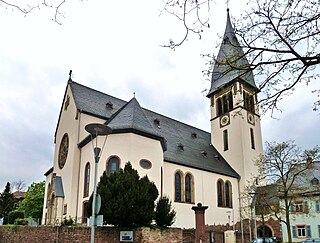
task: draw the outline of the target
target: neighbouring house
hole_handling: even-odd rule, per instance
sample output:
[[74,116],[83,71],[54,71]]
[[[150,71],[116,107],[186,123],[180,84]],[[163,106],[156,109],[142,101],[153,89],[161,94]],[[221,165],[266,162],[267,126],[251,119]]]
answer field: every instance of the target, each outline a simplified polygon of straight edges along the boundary
[[[300,242],[306,240],[306,238],[320,238],[320,186],[319,182],[320,178],[320,161],[313,161],[309,159],[305,162],[296,164],[290,173],[296,171],[300,171],[294,180],[288,191],[288,200],[290,204],[289,217],[291,227],[292,241],[295,242]],[[253,214],[252,214],[255,222],[257,234],[258,237],[264,237],[277,236],[282,238],[284,243],[288,241],[287,226],[279,220],[285,220],[284,191],[282,185],[276,183],[258,187],[255,192],[255,196],[252,204]],[[281,235],[277,234],[281,232],[283,233]],[[279,231],[275,229],[280,228]]]
[[[320,161],[316,161],[312,162],[311,160],[306,162],[307,164],[301,166],[306,166],[309,168],[295,180],[295,190],[290,194],[292,194],[290,206],[290,219],[292,234],[292,238],[294,242],[300,242],[308,238],[320,238],[320,186],[319,182],[320,178]],[[282,231],[286,232],[285,225],[282,224]],[[283,237],[284,242],[288,239],[285,233]],[[281,197],[280,199],[280,205],[281,203]]]
[[[177,213],[175,226],[187,228],[195,226],[194,212],[191,208],[199,203],[209,207],[206,211],[206,225],[233,224],[241,221],[241,194],[245,189],[246,183],[252,180],[257,171],[254,161],[263,152],[259,112],[257,104],[257,89],[252,71],[248,70],[248,62],[239,44],[232,27],[228,10],[226,27],[222,43],[213,70],[210,90],[207,95],[211,114],[211,132],[207,132],[143,107],[134,96],[130,101],[125,101],[73,81],[70,77],[67,83],[54,136],[55,147],[52,167],[45,173],[46,183],[43,219],[43,224],[59,224],[64,217],[72,217],[79,223],[87,223],[86,206],[94,187],[94,162],[91,139],[85,128],[86,124],[95,123],[105,124],[113,130],[108,136],[98,166],[99,177],[105,172],[109,174],[123,167],[129,160],[140,176],[147,175],[156,185],[160,195],[166,195],[170,198]],[[230,61],[233,68],[230,71]],[[166,94],[162,94],[164,100]]]

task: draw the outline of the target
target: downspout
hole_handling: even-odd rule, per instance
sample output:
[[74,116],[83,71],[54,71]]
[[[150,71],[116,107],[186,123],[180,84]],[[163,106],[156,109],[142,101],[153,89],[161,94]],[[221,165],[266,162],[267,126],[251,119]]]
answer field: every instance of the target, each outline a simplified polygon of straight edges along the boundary
[[243,228],[242,213],[242,205],[241,200],[240,185],[240,178],[238,178],[238,190],[239,200],[239,204],[240,220],[241,236],[241,242],[244,243],[244,233]]
[[[80,175],[81,162],[82,154],[82,149],[78,148],[80,151],[79,159],[78,176],[77,190],[76,205],[76,216],[75,220],[78,224],[78,213],[79,199],[79,195]],[[79,143],[80,136],[81,114],[82,114],[80,110],[77,110],[78,113],[79,111],[79,115],[78,130],[78,134],[77,143]],[[81,221],[82,223],[82,218]]]

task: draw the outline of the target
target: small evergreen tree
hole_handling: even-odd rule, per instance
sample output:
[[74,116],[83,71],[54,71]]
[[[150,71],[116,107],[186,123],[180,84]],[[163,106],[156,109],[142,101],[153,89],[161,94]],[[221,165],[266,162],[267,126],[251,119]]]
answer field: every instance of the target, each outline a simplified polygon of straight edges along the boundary
[[7,182],[4,192],[0,194],[0,216],[4,217],[4,222],[2,223],[7,224],[8,222],[8,215],[14,208],[15,203],[16,201],[12,193],[11,192],[11,186],[9,182]]
[[[121,227],[133,227],[146,226],[150,225],[154,214],[155,201],[158,196],[158,191],[154,183],[149,180],[147,176],[140,178],[137,171],[134,169],[129,161],[125,166],[124,170],[120,169],[119,171],[115,172],[108,176],[104,173],[100,179],[97,190],[101,197],[101,203],[102,205],[99,214],[103,214],[106,223]],[[88,207],[88,214],[92,215],[92,199],[89,200]]]
[[176,213],[172,206],[171,202],[168,197],[164,196],[158,200],[158,201],[156,205],[155,216],[156,225],[160,227],[162,227],[166,228],[172,225],[175,221]]

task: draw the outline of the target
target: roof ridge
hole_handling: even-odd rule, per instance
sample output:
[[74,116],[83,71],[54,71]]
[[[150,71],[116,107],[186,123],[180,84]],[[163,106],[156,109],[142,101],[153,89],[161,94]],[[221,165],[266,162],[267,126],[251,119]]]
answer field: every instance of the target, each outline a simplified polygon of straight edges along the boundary
[[119,100],[120,101],[127,102],[129,101],[126,101],[117,97],[110,95],[106,93],[90,87],[79,83],[72,80],[71,80],[70,84],[75,84],[91,90],[99,93],[102,94],[106,95],[112,98]]

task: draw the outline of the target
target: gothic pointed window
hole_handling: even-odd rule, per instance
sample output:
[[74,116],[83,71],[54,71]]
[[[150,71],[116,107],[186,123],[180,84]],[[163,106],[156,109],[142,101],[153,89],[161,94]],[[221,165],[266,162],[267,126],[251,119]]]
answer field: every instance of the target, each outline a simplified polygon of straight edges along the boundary
[[85,167],[84,178],[84,197],[88,197],[89,196],[89,192],[90,178],[90,164],[88,161]]
[[192,185],[191,182],[191,177],[188,173],[185,177],[185,202],[187,202],[191,203],[192,199],[191,194],[192,193],[191,190]]
[[175,175],[175,201],[180,202],[181,202],[181,197],[182,199],[181,192],[181,174],[178,172],[176,172]]
[[217,203],[218,207],[222,207],[224,206],[223,203],[224,205],[223,200],[223,182],[222,180],[218,180],[217,185]]
[[120,162],[119,158],[115,156],[111,157],[108,161],[107,166],[107,175],[109,175],[114,172],[119,170],[119,166]]

